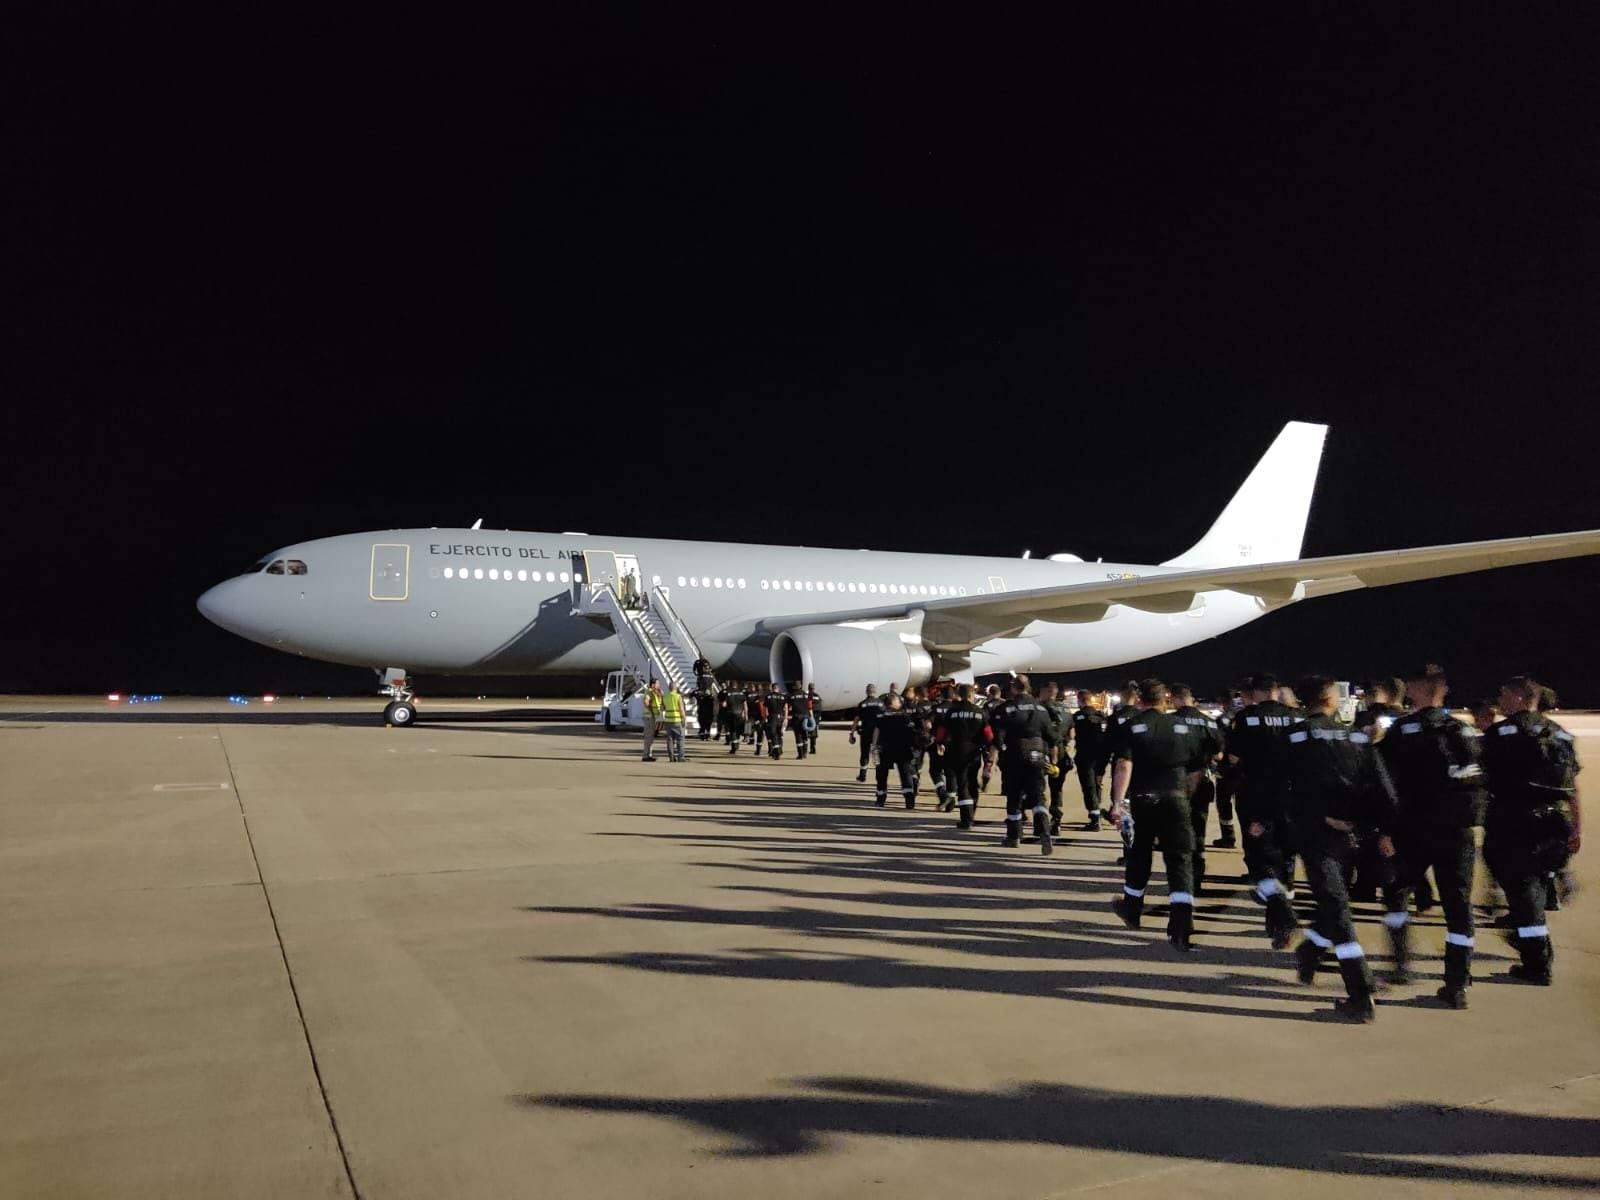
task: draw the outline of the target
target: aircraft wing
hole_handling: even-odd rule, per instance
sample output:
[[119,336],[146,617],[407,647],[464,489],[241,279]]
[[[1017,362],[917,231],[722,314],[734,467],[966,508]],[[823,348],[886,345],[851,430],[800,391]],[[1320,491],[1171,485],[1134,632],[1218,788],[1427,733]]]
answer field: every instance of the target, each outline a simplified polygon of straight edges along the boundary
[[1032,622],[1088,623],[1100,620],[1113,603],[1148,612],[1181,613],[1190,608],[1198,593],[1224,590],[1246,594],[1274,603],[1509,566],[1600,554],[1600,530],[1582,531],[1339,556],[1195,569],[1151,568],[1128,577],[1053,587],[934,599],[906,597],[894,603],[831,612],[765,617],[750,622],[749,633],[777,633],[796,626],[902,619],[919,610],[924,614],[923,636],[931,647],[949,652],[964,652],[992,638],[1015,635]]

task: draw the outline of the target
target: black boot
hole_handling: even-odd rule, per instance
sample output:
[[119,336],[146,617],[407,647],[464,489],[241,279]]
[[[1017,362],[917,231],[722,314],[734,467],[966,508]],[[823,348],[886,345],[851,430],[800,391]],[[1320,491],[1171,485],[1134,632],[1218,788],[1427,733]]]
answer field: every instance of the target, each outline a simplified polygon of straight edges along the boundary
[[1408,984],[1412,978],[1410,970],[1410,952],[1409,923],[1394,927],[1388,927],[1394,964],[1390,977],[1390,982],[1397,986]]
[[1006,820],[1006,831],[1000,844],[1004,847],[1016,847],[1020,844],[1021,818],[1013,819],[1009,814]]
[[1273,948],[1279,950],[1287,949],[1293,940],[1293,936],[1298,927],[1296,917],[1288,900],[1282,891],[1276,891],[1267,899],[1265,923]]
[[1509,969],[1509,976],[1524,982],[1545,986],[1550,986],[1553,978],[1553,948],[1548,935],[1530,938],[1517,938],[1514,943],[1523,960]]
[[865,783],[867,780],[867,773],[865,768],[861,768],[858,772],[856,779],[857,783]]
[[1034,831],[1039,843],[1040,851],[1043,856],[1052,855],[1053,845],[1047,814],[1036,811],[1034,815]]
[[1125,890],[1122,895],[1115,897],[1111,903],[1111,908],[1129,929],[1139,929],[1141,924],[1143,904],[1143,897],[1129,896]]
[[1170,943],[1179,951],[1186,952],[1190,950],[1194,926],[1193,917],[1193,905],[1179,902],[1170,904],[1167,934]]
[[1445,991],[1457,992],[1461,994],[1462,1003],[1451,1006],[1465,1008],[1465,991],[1471,984],[1470,971],[1473,948],[1448,941],[1448,934],[1444,952],[1444,986],[1441,990],[1441,999]]
[[958,827],[962,829],[970,829],[973,823],[974,805],[970,803],[958,805],[959,818]]
[[1211,847],[1227,849],[1235,848],[1237,844],[1234,825],[1227,823],[1222,823],[1220,836],[1211,842]]
[[1325,949],[1306,937],[1295,949],[1296,963],[1296,973],[1301,983],[1308,984],[1313,983]]
[[1358,1023],[1370,1023],[1375,1020],[1375,1007],[1372,994],[1374,985],[1370,969],[1363,955],[1339,960],[1339,966],[1348,994],[1347,998],[1335,1002],[1335,1010],[1342,1018]]

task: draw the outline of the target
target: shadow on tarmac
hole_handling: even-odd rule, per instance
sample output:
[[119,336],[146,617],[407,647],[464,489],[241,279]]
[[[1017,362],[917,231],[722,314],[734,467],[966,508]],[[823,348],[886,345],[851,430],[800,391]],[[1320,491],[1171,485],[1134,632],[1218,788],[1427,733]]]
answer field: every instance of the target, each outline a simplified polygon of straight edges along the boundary
[[1318,1171],[1355,1177],[1391,1178],[1590,1191],[1597,1177],[1536,1169],[1524,1171],[1439,1160],[1497,1155],[1594,1160],[1600,1143],[1600,1120],[1518,1114],[1478,1107],[1456,1109],[1418,1103],[1379,1108],[1284,1106],[1215,1097],[1106,1091],[1052,1083],[1028,1083],[1004,1090],[962,1090],[873,1078],[813,1078],[796,1081],[806,1094],[682,1099],[593,1095],[521,1095],[516,1102],[530,1107],[668,1117],[736,1140],[725,1156],[768,1157],[824,1153],[836,1136],[855,1135],[1077,1147],[1175,1159]]

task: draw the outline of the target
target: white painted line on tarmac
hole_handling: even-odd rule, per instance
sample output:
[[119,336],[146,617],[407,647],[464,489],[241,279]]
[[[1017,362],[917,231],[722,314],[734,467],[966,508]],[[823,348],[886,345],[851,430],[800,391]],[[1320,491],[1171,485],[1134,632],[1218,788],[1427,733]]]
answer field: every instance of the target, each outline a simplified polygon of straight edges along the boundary
[[154,785],[153,790],[158,792],[175,791],[218,790],[231,790],[231,784],[224,782],[216,783],[180,782],[162,783]]

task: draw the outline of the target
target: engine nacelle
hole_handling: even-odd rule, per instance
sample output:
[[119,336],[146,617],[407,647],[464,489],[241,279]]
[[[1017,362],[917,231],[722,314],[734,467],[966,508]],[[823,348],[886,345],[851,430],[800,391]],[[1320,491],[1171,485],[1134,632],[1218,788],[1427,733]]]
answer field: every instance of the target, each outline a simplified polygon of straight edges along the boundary
[[801,626],[776,635],[768,657],[772,681],[815,686],[824,710],[833,711],[856,705],[869,682],[877,684],[881,692],[893,681],[903,686],[924,684],[933,678],[933,660],[908,621],[890,622],[872,629],[829,625]]

